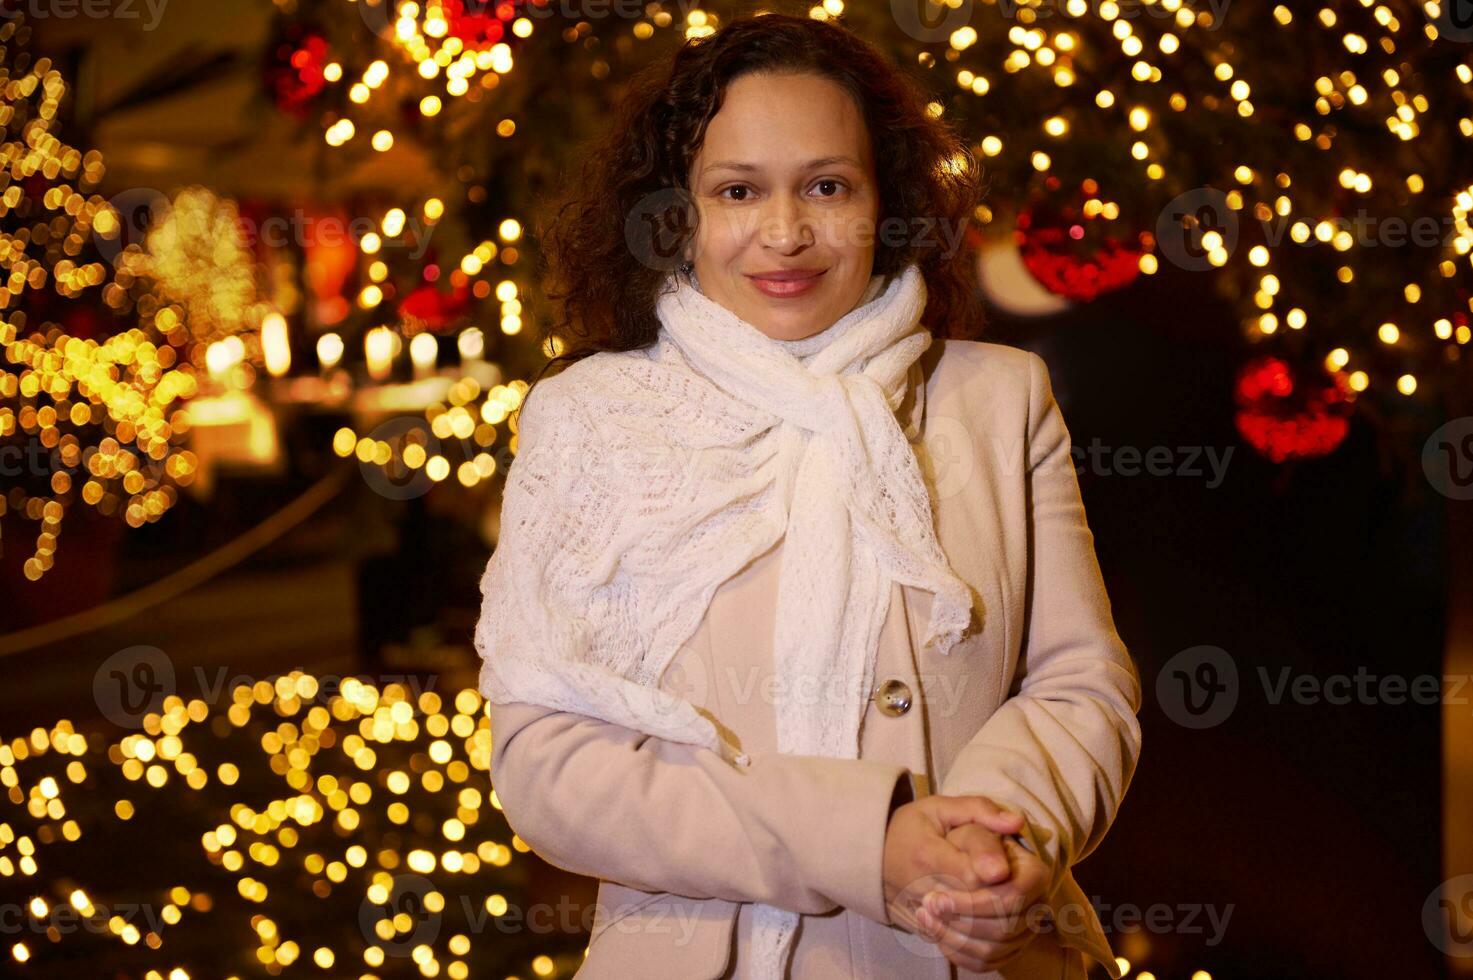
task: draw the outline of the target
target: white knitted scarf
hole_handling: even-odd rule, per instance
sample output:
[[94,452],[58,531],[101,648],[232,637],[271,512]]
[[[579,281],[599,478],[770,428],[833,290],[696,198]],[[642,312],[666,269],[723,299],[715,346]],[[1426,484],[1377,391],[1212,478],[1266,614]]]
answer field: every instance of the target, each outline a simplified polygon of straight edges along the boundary
[[[533,386],[519,420],[519,454],[506,475],[499,540],[481,582],[483,602],[474,642],[483,662],[479,688],[493,703],[523,701],[590,716],[667,739],[703,746],[738,765],[751,765],[736,736],[708,711],[658,688],[667,666],[703,620],[715,589],[784,537],[773,643],[778,752],[857,759],[861,719],[871,695],[879,636],[895,581],[934,593],[924,646],[946,654],[970,625],[972,591],[950,568],[936,538],[931,501],[917,458],[895,415],[911,388],[923,393],[917,361],[933,340],[920,321],[927,295],[923,276],[913,264],[887,283],[876,274],[856,307],[822,332],[798,341],[775,340],[702,293],[693,277],[672,274],[656,305],[660,326],[654,346],[631,352],[600,352]],[[799,914],[759,903],[753,911],[757,977],[783,977]]]

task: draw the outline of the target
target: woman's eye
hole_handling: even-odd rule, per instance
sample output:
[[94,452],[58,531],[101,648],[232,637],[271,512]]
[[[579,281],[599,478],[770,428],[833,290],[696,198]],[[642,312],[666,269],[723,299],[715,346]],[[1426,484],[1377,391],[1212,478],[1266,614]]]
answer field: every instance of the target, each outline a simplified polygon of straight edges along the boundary
[[821,195],[826,197],[833,196],[842,191],[844,184],[840,181],[836,179],[825,179],[818,182],[815,186],[821,188],[828,186],[832,186],[835,190],[831,193],[821,193]]
[[[728,192],[737,191],[745,192],[750,189],[743,185],[733,185],[718,191],[718,196],[725,196]],[[727,200],[743,200],[746,198],[733,198],[727,197]]]

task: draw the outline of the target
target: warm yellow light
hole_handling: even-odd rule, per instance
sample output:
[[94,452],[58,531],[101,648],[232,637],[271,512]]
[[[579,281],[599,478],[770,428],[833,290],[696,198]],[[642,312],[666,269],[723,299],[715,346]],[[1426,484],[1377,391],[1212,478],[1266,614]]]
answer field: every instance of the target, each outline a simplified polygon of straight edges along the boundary
[[343,356],[345,346],[341,336],[335,333],[328,333],[320,336],[316,344],[316,350],[319,362],[323,368],[331,368],[337,365]]
[[1388,322],[1382,324],[1378,330],[1378,336],[1381,341],[1387,344],[1394,344],[1398,341],[1400,332],[1398,327],[1394,324]]
[[291,355],[287,321],[281,313],[272,311],[263,318],[261,329],[261,344],[267,370],[272,376],[279,377],[283,376],[290,370]]
[[478,327],[471,327],[462,331],[457,339],[458,350],[463,360],[469,360],[481,358],[484,353],[484,334]]
[[418,373],[429,374],[435,367],[438,355],[438,344],[435,336],[429,333],[419,333],[412,339],[409,346],[411,360]]
[[370,330],[365,334],[365,357],[369,374],[376,380],[382,380],[388,377],[392,368],[392,360],[394,356],[397,337],[389,328],[381,326]]

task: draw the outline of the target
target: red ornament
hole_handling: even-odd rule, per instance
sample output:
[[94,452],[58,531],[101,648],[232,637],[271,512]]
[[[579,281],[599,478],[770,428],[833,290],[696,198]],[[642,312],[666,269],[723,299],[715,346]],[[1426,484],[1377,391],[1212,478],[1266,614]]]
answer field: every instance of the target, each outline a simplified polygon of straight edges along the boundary
[[1235,420],[1239,433],[1259,454],[1276,463],[1326,455],[1338,447],[1347,435],[1354,396],[1345,372],[1321,370],[1315,379],[1298,379],[1287,361],[1267,355],[1251,361],[1240,368],[1235,391],[1237,406]]
[[[1084,182],[1070,200],[1059,200],[1056,195],[1038,196],[1018,214],[1014,233],[1026,268],[1045,288],[1074,302],[1090,302],[1102,294],[1121,288],[1136,279],[1143,250],[1139,235],[1117,235],[1118,219],[1107,219],[1097,210],[1086,213],[1083,203],[1099,193],[1093,180]],[[1044,183],[1049,190],[1056,190],[1060,182],[1052,176]]]
[[307,115],[312,101],[328,86],[324,72],[329,60],[329,43],[320,31],[293,26],[276,46],[266,71],[266,83],[279,110],[300,119]]
[[493,3],[488,0],[440,0],[440,7],[448,26],[448,34],[461,40],[467,50],[477,50],[490,47],[506,39],[507,33],[506,24],[516,16],[515,5],[510,2]]
[[471,298],[469,289],[464,283],[446,294],[433,285],[426,283],[408,293],[398,308],[403,316],[421,321],[425,328],[434,331],[440,330],[465,312],[469,307]]

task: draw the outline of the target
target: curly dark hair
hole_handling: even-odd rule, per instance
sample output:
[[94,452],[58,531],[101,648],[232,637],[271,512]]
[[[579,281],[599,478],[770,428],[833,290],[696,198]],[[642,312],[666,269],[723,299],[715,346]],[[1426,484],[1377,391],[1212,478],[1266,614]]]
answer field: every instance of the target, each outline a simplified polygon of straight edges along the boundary
[[[562,309],[542,338],[558,337],[565,350],[539,371],[604,350],[632,350],[654,344],[659,327],[655,311],[659,289],[670,271],[632,247],[625,220],[652,201],[670,200],[682,215],[665,225],[673,238],[659,254],[679,257],[694,237],[697,217],[689,196],[688,175],[709,123],[721,107],[726,87],[736,78],[747,73],[815,73],[838,83],[856,100],[872,139],[882,223],[901,221],[909,228],[928,221],[941,228],[966,228],[983,193],[977,157],[951,126],[927,112],[928,96],[922,84],[849,29],[827,22],[777,12],[737,18],[708,36],[687,41],[671,57],[649,65],[634,76],[617,107],[610,131],[582,147],[581,176],[565,197],[552,203],[550,225],[540,233],[546,270],[544,293]],[[876,237],[873,273],[889,276],[916,261],[929,289],[922,321],[936,337],[976,338],[985,320],[975,297],[976,275],[964,249],[950,254],[940,235],[911,235],[899,243]]]

